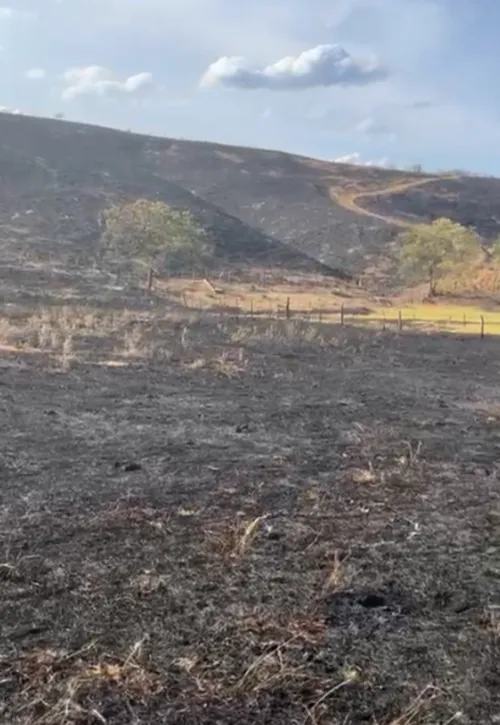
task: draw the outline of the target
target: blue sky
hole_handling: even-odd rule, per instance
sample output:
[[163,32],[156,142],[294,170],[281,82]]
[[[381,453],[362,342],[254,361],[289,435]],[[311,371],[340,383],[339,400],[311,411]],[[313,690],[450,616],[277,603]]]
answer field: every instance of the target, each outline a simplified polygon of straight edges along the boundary
[[361,163],[379,162],[405,166],[418,163],[429,169],[463,168],[500,175],[500,0],[15,0],[0,8],[0,58],[3,68],[0,103],[4,108],[39,115],[64,114],[66,118],[168,136],[191,138],[287,150],[328,159],[346,158]]

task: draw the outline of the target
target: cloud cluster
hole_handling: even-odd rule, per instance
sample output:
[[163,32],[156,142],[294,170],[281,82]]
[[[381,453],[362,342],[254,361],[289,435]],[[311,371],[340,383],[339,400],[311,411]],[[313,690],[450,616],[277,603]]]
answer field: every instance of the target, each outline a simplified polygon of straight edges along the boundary
[[299,90],[315,87],[367,85],[386,78],[388,74],[375,58],[355,58],[338,45],[320,45],[293,56],[285,57],[265,67],[252,66],[244,57],[222,57],[209,66],[201,80],[201,86],[215,86],[219,85],[242,89]]
[[334,159],[334,163],[345,164],[374,167],[386,167],[389,165],[389,161],[386,157],[376,160],[363,160],[359,152],[354,152]]
[[150,88],[153,82],[152,74],[148,72],[139,73],[122,80],[117,79],[111,71],[100,66],[91,66],[83,68],[74,68],[67,71],[62,75],[66,86],[62,93],[63,100],[70,101],[80,96],[91,95],[105,96],[137,95]]
[[4,105],[0,106],[0,113],[10,114],[15,115],[22,115],[22,113],[20,109],[8,107],[9,106],[2,106]]

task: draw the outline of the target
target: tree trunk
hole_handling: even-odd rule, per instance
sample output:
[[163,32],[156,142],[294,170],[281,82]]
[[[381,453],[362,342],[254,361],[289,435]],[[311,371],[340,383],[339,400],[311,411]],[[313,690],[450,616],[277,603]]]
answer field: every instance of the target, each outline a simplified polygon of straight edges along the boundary
[[436,285],[434,275],[434,266],[432,265],[429,269],[429,297],[434,297],[435,295],[436,289]]
[[149,295],[152,291],[154,275],[153,269],[151,266],[148,270],[147,281],[147,291]]

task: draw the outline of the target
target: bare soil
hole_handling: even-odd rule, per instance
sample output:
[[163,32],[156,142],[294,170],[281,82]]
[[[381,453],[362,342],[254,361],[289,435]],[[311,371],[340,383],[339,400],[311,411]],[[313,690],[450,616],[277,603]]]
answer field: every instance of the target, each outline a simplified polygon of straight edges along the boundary
[[5,725],[234,724],[389,725],[498,723],[500,719],[500,404],[497,340],[381,333],[287,321],[252,321],[194,316],[143,323],[156,345],[145,357],[119,357],[111,335],[84,343],[64,362],[49,351],[4,350],[0,362],[0,719]]

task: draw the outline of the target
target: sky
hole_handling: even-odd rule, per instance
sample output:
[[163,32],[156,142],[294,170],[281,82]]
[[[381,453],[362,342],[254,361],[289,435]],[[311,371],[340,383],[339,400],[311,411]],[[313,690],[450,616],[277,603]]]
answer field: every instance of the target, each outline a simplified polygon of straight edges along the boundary
[[284,150],[325,159],[405,167],[420,163],[426,170],[463,169],[500,176],[500,0],[14,0],[0,8],[0,60],[2,71],[0,106],[3,110],[43,116],[53,116],[159,135]]

